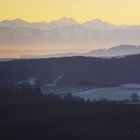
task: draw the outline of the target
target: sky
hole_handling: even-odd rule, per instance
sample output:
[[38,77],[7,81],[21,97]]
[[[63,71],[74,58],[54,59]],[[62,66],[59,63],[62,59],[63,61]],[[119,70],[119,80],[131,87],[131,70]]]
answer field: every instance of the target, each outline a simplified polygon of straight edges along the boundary
[[21,18],[28,21],[48,21],[48,22],[52,20],[58,19],[64,16],[69,17],[71,17],[82,23],[83,22],[93,19],[99,18],[105,21],[107,21],[114,24],[140,24],[140,19],[139,15],[140,11],[139,5],[140,7],[140,0],[0,0],[0,20],[13,19],[17,18]]

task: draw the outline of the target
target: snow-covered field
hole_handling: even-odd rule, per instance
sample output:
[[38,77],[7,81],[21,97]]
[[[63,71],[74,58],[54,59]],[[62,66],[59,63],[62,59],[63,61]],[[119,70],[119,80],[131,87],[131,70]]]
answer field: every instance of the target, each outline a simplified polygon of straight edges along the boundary
[[124,87],[135,88],[140,88],[140,84],[132,83],[128,84],[124,84],[120,86]]
[[128,86],[111,87],[103,88],[101,88],[93,89],[85,91],[77,92],[76,92],[71,95],[78,96],[85,99],[86,100],[104,100],[102,99],[111,100],[121,101],[124,100],[129,100],[131,99],[131,95],[134,93],[137,93],[138,96],[140,96],[140,87],[134,86],[134,88],[131,84],[131,86],[126,85]]
[[104,100],[116,101],[131,100],[131,97],[133,93],[136,93],[139,97],[139,101],[140,99],[140,84],[135,84],[131,83],[133,84],[126,84],[115,87],[105,87],[107,88],[100,87],[100,88],[89,86],[83,86],[65,87],[54,86],[50,87],[46,86],[42,86],[41,90],[44,95],[47,94],[58,94],[62,96],[64,96],[70,93],[74,96],[77,96],[85,99],[86,100],[92,100],[90,101],[97,100]]

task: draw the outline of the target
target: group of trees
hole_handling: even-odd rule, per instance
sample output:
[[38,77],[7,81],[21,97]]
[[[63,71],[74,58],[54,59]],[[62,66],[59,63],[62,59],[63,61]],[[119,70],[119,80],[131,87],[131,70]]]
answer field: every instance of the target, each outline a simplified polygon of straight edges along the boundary
[[[45,140],[43,139],[54,140],[58,139],[65,140],[78,140],[76,139],[85,140],[95,139],[102,140],[106,139],[111,140],[125,140],[125,139],[129,140],[131,139],[136,140],[140,138],[140,125],[139,121],[140,115],[140,108],[138,104],[126,104],[122,103],[118,104],[115,102],[108,102],[105,100],[98,102],[85,101],[81,98],[75,97],[70,94],[68,94],[62,98],[61,96],[53,94],[47,94],[45,97],[43,94],[39,94],[39,90],[38,87],[30,88],[20,88],[23,90],[15,89],[10,88],[3,89],[3,93],[5,93],[5,95],[0,96],[0,132],[0,139],[3,140],[3,139],[7,140],[11,139],[18,140]],[[136,101],[137,99],[137,94],[132,93],[133,100]],[[16,93],[15,94],[11,96],[12,93]]]
[[[41,92],[39,86],[17,86],[13,86],[2,89],[0,93],[0,127],[0,139],[4,139],[7,140],[11,139],[18,140],[32,140],[30,139],[38,140],[42,140],[46,139],[53,140],[57,139],[66,140],[76,139],[85,140],[95,139],[102,140],[104,139],[123,140],[131,138],[131,139],[136,140],[140,138],[140,125],[138,122],[140,115],[140,108],[138,104],[124,104],[124,102],[119,103],[114,101],[110,102],[106,100],[96,101],[86,101],[78,97],[73,96],[70,93],[62,97],[62,96],[54,94],[48,94],[44,96]],[[131,100],[134,102],[138,101],[138,93],[132,93]]]
[[21,85],[15,86],[17,85],[10,85],[12,86],[7,86],[3,88],[1,88],[0,93],[1,96],[33,96],[40,95],[41,97],[42,94],[39,86],[27,86]]

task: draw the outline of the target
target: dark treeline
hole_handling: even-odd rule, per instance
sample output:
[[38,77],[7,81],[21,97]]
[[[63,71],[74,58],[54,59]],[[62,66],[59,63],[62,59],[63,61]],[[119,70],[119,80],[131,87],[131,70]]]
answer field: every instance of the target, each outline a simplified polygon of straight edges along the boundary
[[17,60],[6,62],[0,62],[0,84],[1,86],[10,85],[17,81],[28,79],[29,77],[33,77],[37,78],[37,82],[40,83],[50,83],[55,80],[58,76],[63,75],[62,79],[56,84],[61,85],[82,85],[107,86],[112,86],[121,84],[134,83],[140,83],[140,55],[131,55],[133,56],[128,56],[120,58],[111,58],[107,59],[103,58],[85,57],[74,57],[56,58],[44,59],[22,60]]
[[66,96],[62,96],[54,93],[50,93],[46,95],[43,95],[41,89],[40,90],[40,86],[36,85],[37,86],[26,86],[22,85],[16,86],[17,85],[13,85],[11,86],[7,86],[3,88],[1,88],[0,93],[0,104],[28,104],[26,103],[30,104],[41,103],[48,102],[59,101],[57,102],[63,101],[70,102],[68,101],[77,102],[85,102],[83,98],[72,96],[70,93],[65,95]]
[[[33,90],[28,88],[28,89],[17,90],[10,88],[6,88],[1,91],[0,96],[0,139],[3,140],[56,140],[60,139],[63,140],[99,140],[138,140],[140,137],[140,120],[139,122],[140,114],[140,106],[135,104],[126,104],[102,101],[103,102],[95,102],[85,101],[79,98],[74,98],[69,94],[63,98],[59,97],[61,96],[51,94],[44,96],[40,93],[39,89],[37,88]],[[28,92],[28,94],[25,94],[25,91]]]

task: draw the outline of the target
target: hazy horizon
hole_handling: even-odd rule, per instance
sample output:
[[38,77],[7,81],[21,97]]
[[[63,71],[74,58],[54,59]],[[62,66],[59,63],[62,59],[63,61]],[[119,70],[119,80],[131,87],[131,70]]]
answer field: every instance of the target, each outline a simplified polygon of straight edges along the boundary
[[28,22],[22,19],[8,20],[0,22],[0,58],[18,58],[24,55],[47,55],[51,54],[72,53],[85,53],[89,51],[98,49],[109,48],[122,44],[139,45],[140,41],[139,35],[140,35],[139,29],[140,31],[140,26],[134,25],[115,25],[108,22],[102,21],[102,19],[97,19],[93,20],[83,23],[78,23],[75,19],[63,17],[63,18],[53,21],[49,23],[39,22]]

